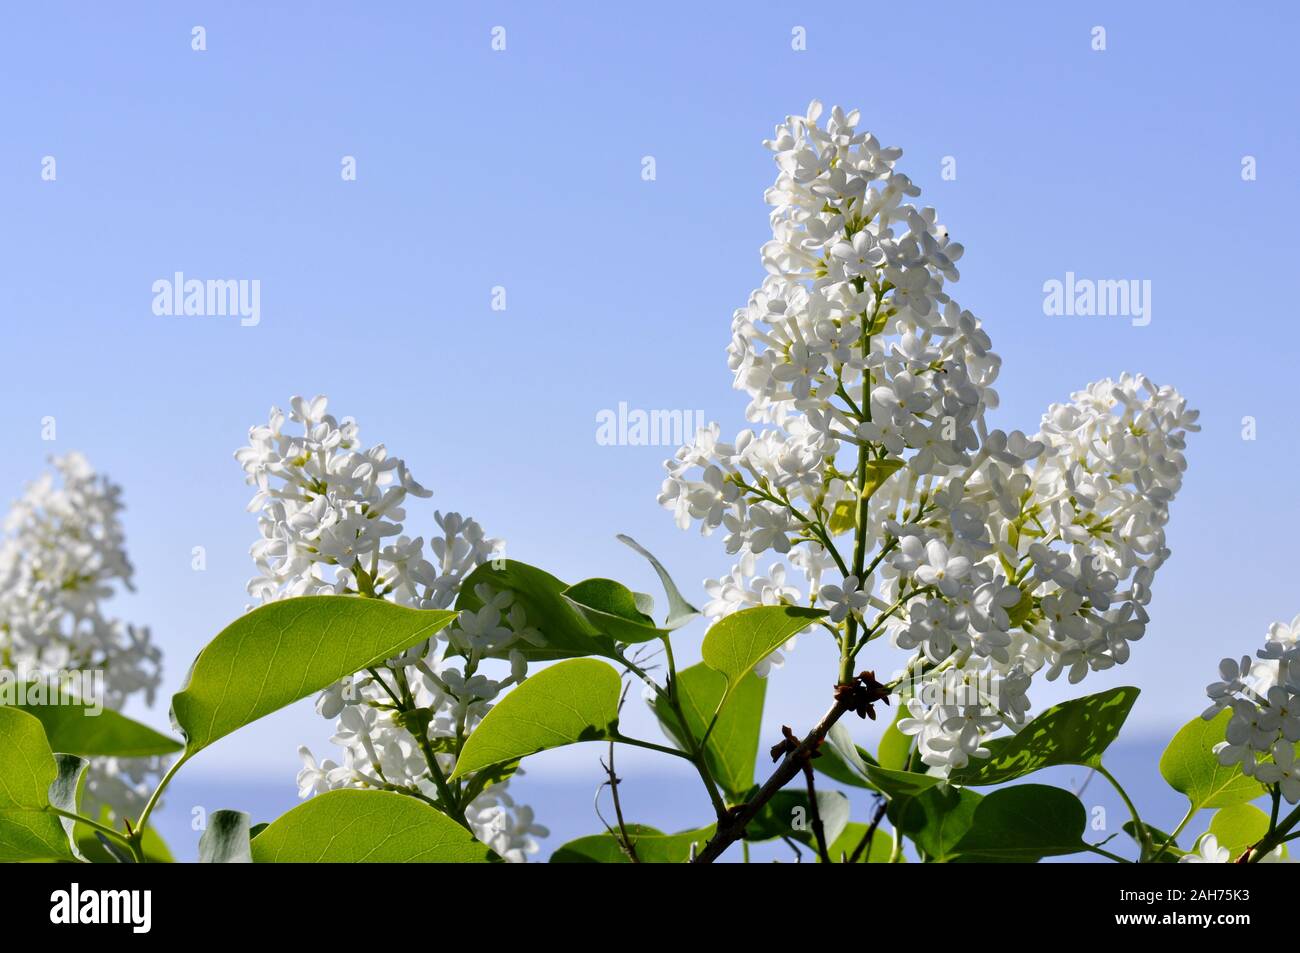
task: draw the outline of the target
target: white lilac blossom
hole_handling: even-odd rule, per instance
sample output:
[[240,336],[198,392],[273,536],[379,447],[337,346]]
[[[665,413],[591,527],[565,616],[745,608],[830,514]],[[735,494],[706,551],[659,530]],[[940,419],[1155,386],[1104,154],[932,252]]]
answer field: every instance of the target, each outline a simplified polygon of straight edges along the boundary
[[[463,578],[502,549],[501,541],[487,538],[478,523],[457,513],[434,513],[438,532],[428,540],[403,534],[406,498],[431,496],[383,446],[362,447],[355,421],[329,416],[325,397],[294,398],[288,415],[272,408],[268,424],[251,428],[249,445],[235,453],[256,493],[249,508],[259,511],[260,540],[250,549],[259,573],[247,586],[262,604],[297,595],[354,594],[423,609],[446,609],[454,604]],[[305,765],[297,778],[302,798],[340,787],[388,789],[436,801],[439,795],[428,760],[433,757],[445,778],[454,770],[456,748],[486,714],[495,698],[527,676],[527,663],[517,646],[541,641],[509,591],[493,592],[481,586],[482,607],[461,617],[436,637],[371,672],[351,676],[321,693],[316,704],[320,715],[337,722],[332,741],[342,749],[340,761],[318,761],[306,747],[298,749]],[[505,859],[519,862],[540,849],[535,837],[547,835],[528,807],[514,804],[504,779],[475,796],[464,811],[475,834]],[[480,672],[495,665],[504,671]]]
[[[22,677],[53,678],[65,673],[93,673],[102,679],[103,698],[91,700],[115,711],[136,698],[152,706],[161,678],[161,653],[151,640],[149,628],[133,626],[107,614],[104,603],[120,590],[132,590],[133,569],[126,552],[120,487],[95,471],[81,454],[71,453],[51,460],[52,469],[30,484],[8,512],[0,545],[0,667]],[[160,758],[95,758],[87,772],[83,804],[85,812],[97,817],[104,806],[117,817],[138,816],[161,767]]]
[[1263,649],[1258,650],[1256,662],[1245,656],[1240,661],[1224,658],[1220,664],[1220,680],[1208,685],[1206,691],[1212,702],[1203,715],[1208,721],[1227,709],[1232,712],[1225,731],[1225,741],[1216,746],[1215,752],[1222,765],[1238,764],[1243,772],[1268,785],[1276,785],[1282,797],[1292,804],[1300,802],[1300,765],[1296,761],[1296,747],[1300,740],[1300,615],[1289,623],[1275,623],[1269,627]]
[[[713,423],[669,459],[659,500],[681,527],[723,532],[726,551],[740,558],[730,577],[706,583],[712,620],[762,602],[755,590],[756,557],[771,552],[807,574],[808,603],[829,609],[828,625],[867,641],[883,637],[914,655],[894,687],[906,698],[921,761],[941,774],[984,754],[982,740],[1003,727],[1023,725],[1029,704],[1026,692],[1036,674],[1072,681],[1123,662],[1145,631],[1152,576],[1168,556],[1164,527],[1186,466],[1183,446],[1198,417],[1175,390],[1131,373],[1100,381],[1048,408],[1035,435],[990,429],[985,415],[999,406],[994,386],[1002,363],[980,321],[949,294],[962,253],[932,209],[911,204],[920,189],[894,167],[902,152],[857,129],[859,114],[834,108],[820,127],[823,108],[815,101],[804,116],[788,117],[769,142],[779,173],[767,193],[773,238],[761,250],[767,276],[733,317],[728,357],[736,388],[748,394],[748,427],[728,441]],[[981,687],[946,701],[921,688],[956,690],[974,679]],[[783,581],[778,600],[798,604],[803,596]]]

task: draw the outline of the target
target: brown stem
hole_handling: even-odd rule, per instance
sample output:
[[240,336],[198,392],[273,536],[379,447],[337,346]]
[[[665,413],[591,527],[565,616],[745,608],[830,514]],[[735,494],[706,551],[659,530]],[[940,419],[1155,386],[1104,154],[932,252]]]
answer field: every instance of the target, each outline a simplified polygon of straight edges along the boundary
[[810,760],[804,760],[802,769],[805,776],[811,824],[817,846],[820,859],[824,863],[832,863],[826,840],[824,826],[820,816],[815,787],[814,770]]
[[742,837],[748,823],[754,819],[765,804],[795,776],[832,727],[845,712],[851,710],[851,700],[848,693],[841,693],[834,704],[817,725],[794,750],[788,751],[773,773],[749,801],[728,813],[726,820],[720,822],[714,835],[695,857],[693,863],[710,863],[717,859],[731,844]]
[[632,863],[637,863],[641,862],[636,852],[634,843],[627,828],[625,821],[618,789],[621,779],[616,776],[614,768],[614,744],[611,740],[609,745],[608,762],[601,762],[607,774],[613,802],[618,830],[616,837],[622,849]]
[[875,833],[887,809],[887,801],[881,797],[876,808],[871,822],[869,826],[848,860],[852,864],[857,864],[865,849],[869,860],[870,856],[870,846],[873,841]]

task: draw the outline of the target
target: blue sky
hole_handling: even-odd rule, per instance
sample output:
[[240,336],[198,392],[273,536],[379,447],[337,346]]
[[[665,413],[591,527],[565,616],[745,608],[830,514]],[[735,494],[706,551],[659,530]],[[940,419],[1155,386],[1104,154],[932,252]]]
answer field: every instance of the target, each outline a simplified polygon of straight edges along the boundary
[[[234,452],[251,426],[294,394],[328,393],[335,414],[356,416],[366,441],[386,443],[436,495],[407,525],[427,535],[434,506],[473,514],[518,557],[571,579],[607,574],[656,592],[649,569],[612,537],[626,531],[656,552],[688,590],[730,568],[720,541],[678,531],[654,500],[667,447],[599,446],[596,413],[619,406],[703,411],[730,432],[743,425],[744,396],[731,390],[724,354],[731,312],[760,280],[772,162],[759,141],[812,98],[862,109],[863,126],[906,151],[901,164],[967,251],[955,295],[982,318],[1004,360],[997,424],[1033,430],[1044,407],[1094,379],[1132,369],[1179,387],[1204,414],[1168,534],[1175,555],[1157,580],[1152,625],[1125,668],[1090,678],[1089,690],[1130,682],[1145,689],[1132,718],[1144,733],[1166,734],[1197,712],[1218,658],[1254,650],[1269,622],[1298,612],[1293,562],[1300,514],[1290,495],[1300,457],[1293,391],[1300,335],[1281,285],[1295,267],[1298,157],[1291,42],[1298,15],[1281,4],[1183,5],[938,3],[888,16],[808,4],[481,4],[227,3],[29,4],[0,12],[0,71],[6,94],[0,141],[0,302],[5,317],[0,385],[0,497],[14,498],[50,454],[79,449],[126,488],[128,536],[140,592],[118,602],[120,614],[151,625],[166,654],[169,695],[204,642],[243,609],[255,526]],[[204,753],[186,772],[291,788],[296,744],[329,734],[306,703]],[[174,274],[261,281],[261,321],[154,315],[151,283]],[[1076,275],[1152,281],[1152,321],[1043,315],[1043,282]],[[823,709],[831,659],[809,641],[778,676],[770,697],[772,723],[805,724]],[[594,751],[543,759],[538,776],[593,775]],[[206,547],[207,571],[191,571],[191,549]],[[56,157],[57,180],[41,181],[42,157]],[[341,180],[342,157],[356,157],[357,181]],[[57,441],[41,440],[43,417],[57,418]],[[507,310],[490,309],[492,287],[506,288]],[[1257,180],[1242,181],[1242,157],[1256,157]],[[490,49],[492,27],[506,28],[506,51]],[[206,28],[206,51],[191,50],[193,26]],[[792,28],[806,29],[807,50],[791,49]],[[1242,440],[1244,416],[1256,418],[1257,440]],[[1106,51],[1090,48],[1096,25],[1106,28]],[[645,155],[655,157],[656,180],[640,176]],[[141,716],[165,726],[165,703]],[[939,175],[947,156],[957,161],[954,181]]]

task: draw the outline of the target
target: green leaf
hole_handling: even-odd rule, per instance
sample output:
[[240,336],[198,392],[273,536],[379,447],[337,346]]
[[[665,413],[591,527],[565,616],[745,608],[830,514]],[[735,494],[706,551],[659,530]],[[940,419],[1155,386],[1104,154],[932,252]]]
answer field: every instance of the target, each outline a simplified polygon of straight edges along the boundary
[[1267,834],[1270,826],[1270,816],[1254,804],[1242,803],[1221,808],[1213,815],[1209,828],[1209,833],[1214,834],[1220,846],[1228,848],[1234,860],[1249,847],[1253,846]]
[[53,705],[14,705],[41,721],[51,748],[56,751],[88,757],[147,757],[175,753],[184,747],[180,741],[162,734],[115,711],[77,703]]
[[[847,824],[837,838],[829,844],[828,851],[833,863],[841,863],[843,858],[851,857],[868,830],[870,825],[858,822],[852,822]],[[889,863],[892,854],[893,839],[890,833],[877,827],[869,844],[858,857],[856,863]]]
[[[812,763],[829,776],[835,777],[842,772],[847,772],[850,778],[849,783],[873,789],[886,795],[891,801],[914,797],[943,782],[943,778],[922,773],[885,768],[880,765],[867,753],[853,743],[849,730],[842,722],[836,722],[830,729],[817,757]],[[825,766],[820,763],[830,761]]]
[[[705,752],[711,772],[725,792],[736,802],[754,785],[762,715],[767,682],[751,673],[741,680],[721,710],[705,747]],[[700,663],[678,672],[676,689],[679,704],[687,721],[686,728],[696,740],[703,737],[715,713],[723,702],[727,684],[724,675]],[[652,708],[669,738],[685,751],[688,747],[684,735],[670,706],[663,697],[655,695]]]
[[730,692],[758,663],[825,614],[825,610],[781,605],[777,606],[762,606],[745,609],[722,618],[708,630],[701,648],[704,662],[727,677]]
[[493,560],[478,567],[463,581],[456,604],[458,610],[478,611],[484,606],[478,590],[482,586],[493,592],[510,591],[525,613],[528,625],[540,632],[546,643],[543,647],[520,641],[512,646],[530,660],[539,661],[588,656],[617,657],[614,641],[592,626],[576,608],[564,598],[566,584],[540,569],[512,560]]
[[916,797],[926,791],[944,782],[944,778],[917,772],[901,771],[868,764],[865,769],[867,778],[875,788],[885,794],[891,801]]
[[[753,843],[787,836],[811,847],[815,845],[815,834],[812,828],[812,816],[806,790],[780,790],[762,806],[757,815],[746,825],[745,838]],[[830,790],[817,790],[816,794],[819,814],[828,845],[839,837],[848,824],[851,810],[849,800],[842,792]]]
[[586,580],[565,589],[562,594],[565,599],[594,629],[621,643],[639,643],[664,638],[670,635],[669,630],[655,627],[653,619],[638,607],[638,595],[620,583],[607,579],[594,578]]
[[[71,839],[60,818],[49,810],[52,785],[61,782],[55,796],[66,801],[67,782],[50,748],[40,721],[24,712],[12,707],[0,707],[0,861],[55,860],[77,860]],[[64,762],[64,771],[71,762]]]
[[310,596],[285,600],[257,608],[222,630],[198,655],[184,690],[172,698],[173,721],[186,738],[185,759],[220,738],[295,701],[318,692],[346,676],[388,660],[432,637],[455,618],[455,612],[411,609],[377,599],[349,596]]
[[674,631],[700,614],[697,609],[683,598],[678,588],[664,567],[656,557],[629,536],[620,534],[616,538],[633,549],[649,561],[659,577],[665,590],[669,606],[669,612],[663,627]]
[[950,780],[954,783],[974,786],[997,784],[1016,779],[1046,767],[1069,764],[1096,767],[1100,765],[1102,754],[1118,734],[1139,693],[1136,687],[1120,687],[1062,703],[1046,710],[1014,735],[991,740],[986,746],[990,751],[989,758],[971,762],[967,767],[951,773]]
[[[48,795],[51,806],[68,813],[76,814],[78,810],[80,792],[85,771],[89,764],[87,760],[76,755],[58,753],[54,755],[56,766],[56,777],[50,786]],[[73,855],[81,856],[77,845],[76,833],[77,821],[59,816],[59,820],[67,836]]]
[[873,790],[879,790],[873,782],[868,779],[867,772],[868,767],[875,767],[879,764],[870,753],[855,744],[847,726],[841,721],[837,721],[830,729],[812,762],[815,770],[843,784]]
[[947,862],[955,856],[956,846],[973,826],[975,813],[984,797],[973,791],[942,784],[927,790],[914,797],[891,802],[888,813],[891,821],[902,834],[912,840],[931,862]]
[[315,796],[272,822],[252,840],[251,854],[255,863],[395,863],[418,862],[447,863],[481,863],[495,860],[495,855],[460,825],[417,798],[385,791],[348,789],[338,789]]
[[[1186,853],[1178,847],[1176,842],[1165,832],[1149,824],[1144,825],[1159,856],[1159,863],[1177,863],[1179,858]],[[1141,845],[1141,838],[1137,835],[1138,827],[1134,821],[1128,820],[1121,826],[1125,833],[1137,843]],[[1169,845],[1161,854],[1161,848],[1168,841]]]
[[[671,834],[666,834],[645,825],[628,824],[627,829],[639,863],[684,863],[689,860],[692,845],[703,846],[714,833],[714,826]],[[550,859],[549,863],[632,863],[613,834],[607,833],[584,836],[560,845]]]
[[906,770],[909,762],[913,738],[901,732],[898,728],[898,722],[908,715],[906,706],[900,704],[894,719],[885,730],[878,746],[877,759],[881,767],[894,770]]
[[200,863],[252,863],[250,817],[247,813],[230,810],[217,810],[208,817],[207,826],[200,838],[198,849]]
[[970,828],[957,842],[952,851],[964,861],[997,862],[1035,862],[1043,857],[1076,853],[1088,849],[1082,838],[1087,822],[1086,809],[1075,795],[1059,788],[1035,784],[1024,784],[998,789],[982,799],[975,808]]
[[452,779],[460,778],[473,772],[545,750],[579,742],[607,739],[616,735],[621,682],[618,672],[605,662],[591,659],[571,659],[541,670],[516,687],[491,709],[467,740],[457,761]]
[[1230,710],[1225,710],[1209,722],[1199,717],[1185,724],[1169,743],[1159,762],[1161,775],[1172,788],[1187,796],[1193,810],[1227,807],[1252,800],[1267,792],[1261,783],[1243,774],[1239,765],[1222,766],[1212,749],[1225,739],[1225,731],[1231,716]]

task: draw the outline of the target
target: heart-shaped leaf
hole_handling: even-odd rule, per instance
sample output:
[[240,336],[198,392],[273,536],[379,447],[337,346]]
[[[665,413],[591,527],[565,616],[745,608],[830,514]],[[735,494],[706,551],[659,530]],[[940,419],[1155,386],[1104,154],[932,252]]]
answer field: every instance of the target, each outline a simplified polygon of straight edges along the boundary
[[1209,828],[1209,833],[1214,834],[1220,846],[1228,849],[1233,859],[1237,858],[1248,848],[1259,842],[1268,832],[1270,825],[1270,816],[1254,804],[1242,803],[1221,808],[1213,815]]
[[1253,800],[1266,792],[1261,782],[1243,774],[1238,764],[1223,766],[1212,749],[1225,739],[1226,728],[1232,712],[1225,710],[1209,721],[1198,717],[1184,725],[1169,743],[1159,762],[1160,773],[1171,787],[1187,796],[1193,810],[1227,807]]

